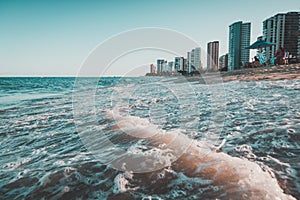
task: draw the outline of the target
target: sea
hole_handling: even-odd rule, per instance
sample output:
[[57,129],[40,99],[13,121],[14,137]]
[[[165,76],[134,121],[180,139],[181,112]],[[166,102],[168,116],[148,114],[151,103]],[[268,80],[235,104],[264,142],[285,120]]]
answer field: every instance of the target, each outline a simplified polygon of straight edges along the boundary
[[[266,182],[264,190],[273,190],[265,176],[252,176],[252,173],[263,173],[279,185],[283,193],[300,200],[300,80],[237,82],[199,83],[198,78],[189,79],[174,77],[112,77],[90,78],[60,77],[1,77],[0,85],[0,199],[218,199],[254,199],[247,192],[252,186],[237,178],[233,191],[240,191],[231,197],[227,189],[226,179],[218,184],[214,183],[215,176],[205,178],[198,176],[197,172],[189,173],[185,171],[198,159],[179,162],[180,158],[191,145],[200,149],[208,149],[200,157],[221,155],[222,161],[231,166],[242,164],[250,181]],[[150,139],[158,134],[184,138],[175,144],[170,140],[159,137],[154,142]],[[203,166],[213,164],[208,161],[204,161],[198,165],[200,172]],[[222,167],[215,171],[222,173]],[[177,162],[176,168],[172,165]]]

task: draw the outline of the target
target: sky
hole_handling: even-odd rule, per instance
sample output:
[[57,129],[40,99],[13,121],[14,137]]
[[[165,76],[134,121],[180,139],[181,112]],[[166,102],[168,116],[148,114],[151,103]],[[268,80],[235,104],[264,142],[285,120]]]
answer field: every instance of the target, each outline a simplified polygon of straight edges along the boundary
[[[220,55],[228,52],[228,26],[237,21],[251,22],[251,42],[255,41],[258,36],[262,35],[262,21],[278,13],[284,13],[292,11],[300,11],[300,5],[299,0],[274,0],[270,1],[254,0],[212,0],[208,1],[196,0],[147,0],[111,0],[107,1],[85,0],[0,0],[0,76],[76,76],[84,62],[95,48],[104,41],[119,33],[137,28],[150,27],[164,28],[177,31],[193,39],[205,50],[208,42],[216,40],[220,41]],[[119,75],[126,74],[128,70],[125,66],[119,66],[109,71],[107,75]],[[143,75],[144,71],[137,70],[136,75]],[[148,71],[149,66],[144,65],[144,70]]]

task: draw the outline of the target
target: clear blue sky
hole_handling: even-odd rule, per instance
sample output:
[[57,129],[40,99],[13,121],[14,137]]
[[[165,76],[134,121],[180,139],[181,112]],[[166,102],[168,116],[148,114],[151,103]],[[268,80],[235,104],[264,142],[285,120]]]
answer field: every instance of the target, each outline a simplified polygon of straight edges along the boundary
[[113,35],[130,29],[142,27],[159,27],[172,29],[184,33],[197,41],[205,50],[208,41],[220,40],[220,54],[226,54],[228,46],[228,26],[235,21],[242,20],[252,23],[252,43],[261,33],[263,20],[280,12],[300,11],[300,5],[299,0],[274,0],[270,1],[256,0],[212,0],[208,1],[196,0],[154,0],[150,1],[136,0],[125,0],[121,1],[113,0],[106,1],[46,0],[0,0],[0,76],[28,75],[47,76],[72,76],[76,75],[80,66],[91,50],[103,41]]

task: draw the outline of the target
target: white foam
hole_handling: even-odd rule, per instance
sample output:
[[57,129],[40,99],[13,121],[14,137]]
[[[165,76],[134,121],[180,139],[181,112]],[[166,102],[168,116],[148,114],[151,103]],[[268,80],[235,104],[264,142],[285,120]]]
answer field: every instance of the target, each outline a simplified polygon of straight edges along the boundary
[[277,164],[288,167],[291,167],[290,164],[282,162],[279,160],[271,156],[267,155],[267,159],[268,158],[276,162]]
[[129,180],[133,178],[133,173],[131,172],[126,172],[124,173],[119,174],[115,177],[114,182],[113,192],[114,194],[123,193],[129,191],[135,190],[139,187],[131,187]]
[[[195,142],[179,131],[165,132],[149,122],[147,119],[142,119],[138,117],[128,116],[122,116],[117,112],[113,115],[120,129],[136,136],[144,138],[149,138],[157,143],[166,144],[166,148],[161,149],[161,145],[157,144],[155,148],[144,151],[136,147],[129,148],[132,154],[149,154],[159,159],[152,160],[152,162],[160,162],[164,164],[168,162],[166,166],[171,166],[174,161],[174,156],[182,155],[179,162],[175,161],[176,169],[199,179],[199,177],[204,176],[206,181],[210,182],[212,186],[220,186],[227,191],[228,198],[239,196],[244,196],[249,199],[294,199],[293,197],[285,194],[278,184],[276,179],[271,176],[269,172],[264,171],[259,165],[246,159],[242,159],[230,156],[222,152],[218,153],[213,151],[208,154],[207,148],[203,143]],[[117,186],[114,192],[123,192],[128,190],[129,183],[125,176],[121,174],[116,177],[115,181]],[[253,155],[251,146],[245,144],[236,147],[236,151]],[[181,150],[186,144],[189,148],[188,151]],[[158,174],[159,178],[163,178],[164,174]],[[198,171],[193,168],[198,165]],[[169,155],[170,159],[165,160]],[[205,175],[206,170],[209,173]],[[220,144],[223,145],[224,141]]]
[[131,136],[139,138],[146,138],[151,137],[159,133],[163,133],[164,131],[158,128],[158,126],[151,123],[150,123],[148,119],[145,119],[133,116],[122,116],[118,110],[112,110],[114,111],[109,111],[108,110],[107,115],[111,120],[115,120],[120,130]]

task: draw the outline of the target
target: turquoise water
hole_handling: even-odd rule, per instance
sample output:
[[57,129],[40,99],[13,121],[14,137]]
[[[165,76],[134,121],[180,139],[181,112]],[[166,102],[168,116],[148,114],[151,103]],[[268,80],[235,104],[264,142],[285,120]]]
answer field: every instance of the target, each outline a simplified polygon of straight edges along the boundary
[[[0,78],[0,199],[73,199],[77,198],[106,199],[227,199],[225,190],[197,177],[190,177],[185,174],[183,168],[178,170],[169,165],[154,172],[139,173],[122,171],[102,159],[113,158],[114,154],[100,151],[96,156],[82,137],[82,132],[104,134],[117,147],[137,155],[141,152],[136,149],[147,151],[153,147],[145,139],[132,137],[122,138],[119,132],[111,129],[115,124],[107,118],[107,112],[117,109],[123,116],[135,116],[136,123],[140,125],[146,119],[159,130],[169,132],[176,131],[186,135],[194,141],[205,142],[211,149],[215,149],[224,139],[225,143],[222,148],[222,152],[254,163],[277,179],[284,192],[295,197],[300,197],[300,97],[300,80],[283,81],[239,82],[211,85],[202,85],[195,82],[175,81],[171,78],[142,78],[100,78],[94,93],[94,79],[81,78],[81,88],[74,88],[75,78]],[[74,93],[78,94],[83,99],[88,99],[82,91],[92,91],[94,103],[92,113],[83,112],[76,118]],[[91,115],[96,123],[90,126]],[[86,129],[81,130],[80,126],[86,123]]]

